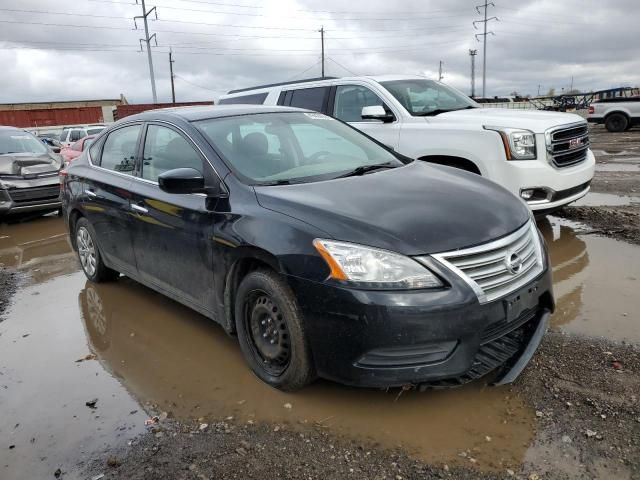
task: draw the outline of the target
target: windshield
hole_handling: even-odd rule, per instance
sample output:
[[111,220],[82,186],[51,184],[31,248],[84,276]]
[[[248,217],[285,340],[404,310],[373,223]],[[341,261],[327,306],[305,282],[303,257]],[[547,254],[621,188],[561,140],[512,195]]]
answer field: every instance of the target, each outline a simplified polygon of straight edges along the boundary
[[220,118],[194,122],[223,156],[232,169],[253,184],[263,184],[308,182],[336,178],[361,167],[358,172],[369,171],[369,167],[379,165],[387,168],[401,166],[405,164],[387,150],[350,127],[327,116],[317,113],[269,113]]
[[91,128],[87,129],[87,135],[96,135],[103,131],[105,127],[98,127],[96,128]]
[[19,153],[28,153],[43,154],[48,152],[48,149],[44,143],[28,132],[17,130],[9,130],[1,131],[0,129],[0,155]]
[[469,108],[479,108],[480,106],[470,98],[458,91],[442,84],[434,81],[423,79],[409,79],[403,80],[380,82],[402,105],[412,116],[421,116],[436,115],[444,112],[464,109]]

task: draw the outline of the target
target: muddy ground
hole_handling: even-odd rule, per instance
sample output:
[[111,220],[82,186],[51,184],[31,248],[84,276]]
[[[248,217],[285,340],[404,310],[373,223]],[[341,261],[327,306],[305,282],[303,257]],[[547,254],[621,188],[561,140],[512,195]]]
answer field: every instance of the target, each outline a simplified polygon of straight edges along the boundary
[[[590,130],[592,148],[596,156],[596,175],[592,183],[591,193],[582,203],[586,205],[566,207],[556,215],[590,225],[594,232],[635,243],[640,245],[640,128],[634,128],[622,133],[610,133],[601,125],[591,125]],[[589,206],[593,202],[597,207]]]
[[[610,222],[608,212],[638,208],[632,203],[639,175],[624,165],[634,165],[640,142],[640,128],[621,151],[607,133],[597,132],[592,138],[600,167],[585,206],[567,208],[562,217],[551,217],[538,223],[550,249],[557,305],[550,331],[529,367],[513,386],[496,388],[477,383],[453,390],[424,392],[353,389],[321,381],[296,394],[279,393],[256,380],[246,366],[235,341],[205,318],[124,277],[111,284],[94,285],[86,281],[71,250],[59,217],[48,217],[17,225],[0,225],[0,480],[54,478],[72,479],[367,478],[403,478],[640,479],[640,314],[637,297],[640,276],[640,247],[616,238],[635,239],[618,231],[608,232],[595,224],[596,214]],[[156,414],[158,423],[144,424]],[[588,207],[604,202],[610,206]]]

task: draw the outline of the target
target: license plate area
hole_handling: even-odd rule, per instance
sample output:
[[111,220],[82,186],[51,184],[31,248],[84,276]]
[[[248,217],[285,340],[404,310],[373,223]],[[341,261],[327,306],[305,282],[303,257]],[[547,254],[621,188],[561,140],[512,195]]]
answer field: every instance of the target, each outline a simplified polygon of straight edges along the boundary
[[508,324],[521,316],[523,312],[535,308],[539,302],[539,291],[538,282],[531,284],[515,293],[508,296],[503,299],[503,306],[505,310],[505,317]]

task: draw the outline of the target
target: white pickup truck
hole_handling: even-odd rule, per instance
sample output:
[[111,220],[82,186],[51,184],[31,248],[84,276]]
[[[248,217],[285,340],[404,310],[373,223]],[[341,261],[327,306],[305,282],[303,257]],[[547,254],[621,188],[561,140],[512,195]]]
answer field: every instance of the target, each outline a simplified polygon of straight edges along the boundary
[[345,121],[405,156],[459,168],[479,174],[500,184],[525,201],[536,214],[544,214],[575,201],[588,193],[595,169],[595,158],[590,150],[587,121],[577,115],[564,113],[485,108],[457,90],[438,82],[418,76],[368,76],[360,77],[317,79],[268,85],[232,91],[218,99],[220,104],[258,104],[291,106],[315,110]]
[[624,98],[619,98],[603,99],[593,103],[589,107],[587,121],[593,123],[604,124],[607,130],[611,132],[622,132],[635,125],[640,125],[640,97]]

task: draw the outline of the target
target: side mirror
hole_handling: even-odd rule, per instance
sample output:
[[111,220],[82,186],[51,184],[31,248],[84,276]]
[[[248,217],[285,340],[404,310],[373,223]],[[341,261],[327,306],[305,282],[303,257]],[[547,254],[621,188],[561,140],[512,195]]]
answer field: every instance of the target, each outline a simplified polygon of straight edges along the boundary
[[365,120],[379,120],[385,123],[393,122],[395,118],[393,114],[386,111],[382,105],[374,105],[372,106],[366,106],[362,108],[361,118]]
[[205,193],[205,181],[203,176],[198,170],[191,168],[177,168],[162,173],[158,178],[158,182],[160,189],[168,193],[175,194]]

